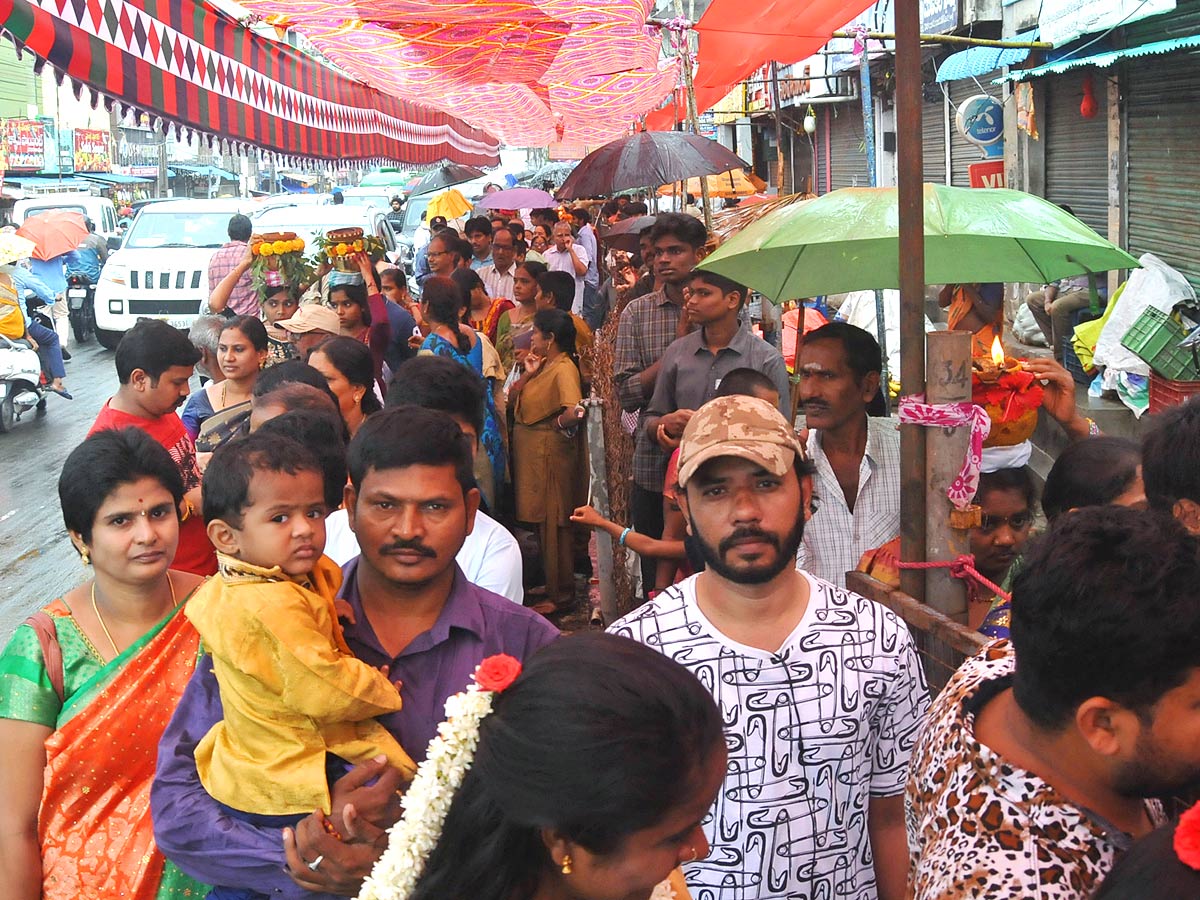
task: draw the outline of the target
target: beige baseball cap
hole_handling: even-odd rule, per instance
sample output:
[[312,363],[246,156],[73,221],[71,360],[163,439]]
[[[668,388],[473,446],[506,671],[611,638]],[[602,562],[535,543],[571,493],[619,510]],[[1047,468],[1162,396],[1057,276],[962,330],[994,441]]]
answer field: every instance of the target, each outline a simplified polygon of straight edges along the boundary
[[300,306],[297,311],[291,318],[277,322],[277,326],[289,332],[298,334],[319,331],[335,335],[340,333],[340,323],[336,312],[322,304],[316,303],[308,303]]
[[705,404],[691,417],[682,435],[678,466],[678,481],[681,488],[705,462],[716,458],[730,456],[751,460],[777,476],[782,476],[795,465],[796,459],[807,459],[807,455],[794,430],[776,408],[766,401],[748,396],[737,395],[717,398]]

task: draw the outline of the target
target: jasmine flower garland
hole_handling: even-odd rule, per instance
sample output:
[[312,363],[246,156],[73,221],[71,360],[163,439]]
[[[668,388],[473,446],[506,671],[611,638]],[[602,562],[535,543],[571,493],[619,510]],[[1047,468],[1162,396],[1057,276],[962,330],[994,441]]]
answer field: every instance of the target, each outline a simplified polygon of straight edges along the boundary
[[[472,763],[478,743],[481,722],[492,710],[493,695],[511,685],[521,671],[521,663],[509,655],[501,654],[484,659],[473,674],[473,682],[463,691],[448,698],[445,705],[446,720],[439,725],[437,735],[429,744],[425,760],[419,765],[415,777],[401,801],[403,816],[389,831],[388,847],[375,865],[358,896],[358,900],[408,900],[422,875],[429,856],[438,843],[450,805]],[[676,900],[676,893],[667,880],[655,888],[650,900]]]
[[408,900],[422,875],[427,859],[438,842],[450,804],[471,765],[479,738],[480,723],[492,710],[492,694],[509,686],[520,671],[520,663],[509,655],[499,655],[484,659],[473,675],[474,682],[464,691],[448,698],[445,705],[446,720],[439,725],[437,736],[430,742],[425,760],[418,767],[416,776],[400,802],[404,811],[401,819],[389,830],[389,845],[362,886],[358,900]]

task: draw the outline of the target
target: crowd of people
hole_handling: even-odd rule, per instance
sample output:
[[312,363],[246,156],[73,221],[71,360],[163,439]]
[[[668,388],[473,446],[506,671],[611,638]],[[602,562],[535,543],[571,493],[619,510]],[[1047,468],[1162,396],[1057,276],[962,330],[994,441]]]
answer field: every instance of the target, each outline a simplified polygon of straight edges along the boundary
[[[96,284],[110,249],[104,238],[95,232],[95,225],[90,218],[84,217],[85,234],[74,249],[45,258],[40,254],[0,264],[0,336],[13,340],[24,340],[37,354],[50,391],[67,400],[74,399],[65,384],[66,373],[65,364],[72,357],[69,350],[72,334],[67,296],[68,279],[78,277],[86,284]],[[27,294],[49,323],[49,326],[31,315]],[[14,234],[17,229],[9,224],[0,229],[0,235]]]
[[[1200,897],[1200,810],[1178,816],[1200,780],[1200,399],[1156,415],[1142,443],[1102,435],[1076,408],[1071,376],[1051,359],[1028,364],[1069,441],[1040,491],[1046,529],[1037,535],[1038,489],[1027,467],[997,467],[981,475],[970,542],[977,570],[1003,590],[973,589],[969,623],[991,639],[932,696],[911,629],[893,611],[846,588],[846,573],[870,563],[900,532],[899,430],[884,412],[880,346],[868,332],[836,320],[803,336],[791,378],[780,351],[751,327],[746,286],[698,267],[711,238],[694,215],[664,213],[640,233],[636,255],[605,249],[606,226],[645,213],[636,201],[612,202],[594,212],[534,210],[531,223],[472,217],[460,234],[435,218],[416,262],[417,300],[403,272],[356,257],[357,277],[271,287],[244,301],[245,224],[236,217],[212,280],[213,308],[188,334],[147,319],[128,332],[114,355],[118,386],[58,479],[64,523],[88,577],[19,627],[0,656],[0,787],[13,803],[0,837],[0,896],[20,900],[86,897],[411,897],[423,900],[861,898]],[[591,529],[640,556],[641,588],[633,609],[601,631],[562,635],[560,613],[575,609],[592,560]],[[630,456],[629,521],[606,519],[590,505],[583,423],[590,394],[609,404]]]

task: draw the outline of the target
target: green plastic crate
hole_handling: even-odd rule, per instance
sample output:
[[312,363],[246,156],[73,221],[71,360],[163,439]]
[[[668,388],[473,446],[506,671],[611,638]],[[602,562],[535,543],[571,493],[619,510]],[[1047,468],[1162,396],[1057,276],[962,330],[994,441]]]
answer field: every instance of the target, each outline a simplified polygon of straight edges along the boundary
[[1153,307],[1147,307],[1121,339],[1121,344],[1147,363],[1153,371],[1168,379],[1180,381],[1200,380],[1200,367],[1192,349],[1178,346],[1187,334],[1182,324],[1175,318]]

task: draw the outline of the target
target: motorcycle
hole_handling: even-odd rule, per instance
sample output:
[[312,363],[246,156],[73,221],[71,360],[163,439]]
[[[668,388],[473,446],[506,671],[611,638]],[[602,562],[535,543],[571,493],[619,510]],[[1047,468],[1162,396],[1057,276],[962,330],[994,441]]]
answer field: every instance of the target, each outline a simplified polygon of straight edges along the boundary
[[73,273],[68,276],[66,293],[69,311],[69,319],[75,339],[79,343],[86,343],[96,332],[95,305],[95,284],[83,274]]
[[0,335],[0,434],[8,432],[23,414],[34,408],[39,414],[46,409],[46,396],[49,392],[49,380],[43,371],[38,354],[23,340],[13,340]]

